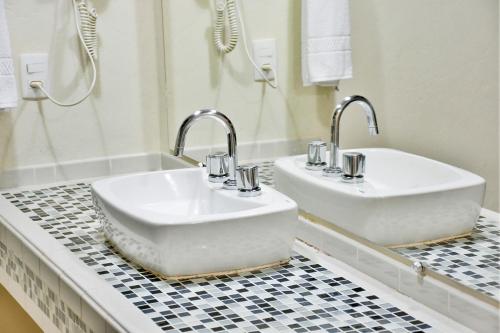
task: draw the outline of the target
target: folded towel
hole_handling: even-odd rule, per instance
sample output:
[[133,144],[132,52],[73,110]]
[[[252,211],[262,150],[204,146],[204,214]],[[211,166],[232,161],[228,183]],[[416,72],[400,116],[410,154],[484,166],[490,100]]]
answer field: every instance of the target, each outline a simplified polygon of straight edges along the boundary
[[9,35],[7,25],[4,0],[0,0],[0,110],[4,110],[17,107],[17,88],[14,73],[14,68],[12,59]]
[[329,85],[334,86],[338,84],[338,80],[352,78],[352,68],[349,7],[349,0],[302,0],[302,74],[304,86],[317,85]]

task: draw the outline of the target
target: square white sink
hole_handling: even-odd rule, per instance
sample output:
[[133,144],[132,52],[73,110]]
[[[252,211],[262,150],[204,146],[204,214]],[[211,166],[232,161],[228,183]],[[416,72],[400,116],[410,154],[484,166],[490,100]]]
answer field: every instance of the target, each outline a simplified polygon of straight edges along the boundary
[[430,159],[396,150],[375,148],[349,150],[363,153],[366,157],[366,166],[365,181],[360,184],[349,184],[338,178],[324,177],[321,171],[310,171],[305,168],[306,155],[281,158],[275,162],[275,183],[277,189],[296,201],[300,209],[338,226],[354,234],[381,245],[393,246],[437,240],[469,233],[477,221],[483,200],[485,188],[484,179],[467,171]]
[[292,243],[294,239],[297,222],[297,205],[289,198],[267,186],[261,186],[262,194],[257,197],[240,197],[236,191],[222,189],[219,185],[208,182],[206,170],[201,168],[190,168],[121,176],[100,180],[92,184],[92,192],[99,217],[103,224],[105,236],[116,246],[121,253],[141,266],[170,278],[178,278],[217,274],[246,270],[282,263],[289,260]]

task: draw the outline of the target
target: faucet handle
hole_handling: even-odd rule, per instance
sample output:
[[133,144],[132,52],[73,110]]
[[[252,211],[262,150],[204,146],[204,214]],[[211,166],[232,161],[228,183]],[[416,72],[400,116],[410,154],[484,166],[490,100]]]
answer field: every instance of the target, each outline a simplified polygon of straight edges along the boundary
[[257,196],[261,194],[261,189],[259,186],[259,173],[258,166],[254,164],[247,164],[239,166],[236,170],[236,179],[238,191],[240,196],[249,197]]
[[322,141],[317,140],[309,143],[308,145],[307,156],[306,169],[311,170],[321,170],[326,167],[326,151],[327,147],[326,143]]
[[360,183],[364,181],[365,163],[366,159],[364,154],[357,152],[348,152],[343,154],[343,172],[342,179],[347,182],[354,183]]
[[228,154],[224,152],[214,152],[216,153],[210,154],[206,157],[206,161],[207,171],[209,175],[208,178],[209,181],[215,183],[221,183],[225,181],[229,176],[228,172],[229,168],[228,161]]

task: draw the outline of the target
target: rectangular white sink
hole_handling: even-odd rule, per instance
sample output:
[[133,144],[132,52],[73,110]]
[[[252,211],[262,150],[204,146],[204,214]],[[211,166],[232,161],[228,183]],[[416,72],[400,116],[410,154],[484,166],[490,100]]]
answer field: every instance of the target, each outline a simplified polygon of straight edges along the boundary
[[365,181],[360,184],[349,184],[338,178],[324,177],[321,171],[310,171],[305,168],[306,155],[281,158],[275,162],[275,183],[277,189],[296,201],[300,209],[380,245],[395,246],[436,240],[468,233],[472,230],[478,217],[483,200],[485,188],[484,179],[467,171],[430,159],[396,150],[375,148],[350,150],[363,153],[366,157],[366,166]]
[[297,223],[297,205],[284,195],[266,186],[261,186],[262,194],[257,197],[239,197],[237,191],[225,190],[218,185],[208,182],[205,168],[190,168],[121,176],[100,180],[92,184],[92,192],[99,217],[103,224],[105,236],[116,246],[121,253],[141,266],[170,278],[178,278],[225,273],[272,265],[288,261]]

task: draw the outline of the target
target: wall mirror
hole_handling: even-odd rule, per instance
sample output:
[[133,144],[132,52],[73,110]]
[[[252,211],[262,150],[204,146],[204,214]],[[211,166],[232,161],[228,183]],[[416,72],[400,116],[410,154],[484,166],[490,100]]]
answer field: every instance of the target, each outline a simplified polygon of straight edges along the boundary
[[[308,143],[313,140],[329,141],[333,108],[346,96],[357,94],[368,97],[376,110],[381,135],[369,136],[363,109],[356,106],[342,117],[342,148],[383,147],[402,150],[468,169],[498,183],[494,169],[481,169],[462,159],[468,153],[471,160],[495,149],[494,143],[483,146],[480,129],[471,129],[469,139],[476,134],[478,138],[472,146],[481,146],[481,152],[475,151],[462,135],[461,116],[456,116],[457,108],[466,110],[471,101],[498,95],[498,78],[487,68],[475,69],[481,80],[495,82],[492,86],[483,85],[481,96],[475,96],[474,91],[463,87],[472,77],[462,80],[461,75],[469,75],[459,68],[476,57],[472,52],[456,47],[463,35],[480,36],[481,42],[490,43],[496,33],[457,23],[470,14],[453,3],[455,19],[448,21],[438,12],[418,3],[406,4],[390,1],[375,5],[371,2],[352,1],[351,8],[354,78],[340,82],[339,90],[323,86],[303,87],[301,73],[301,18],[300,1],[240,1],[240,9],[245,31],[241,32],[234,51],[223,55],[216,48],[213,36],[216,14],[214,1],[165,1],[163,7],[167,96],[168,109],[163,132],[168,141],[168,149],[173,150],[177,129],[187,116],[199,108],[213,107],[224,113],[233,121],[238,137],[238,151],[240,162],[251,161],[260,163],[264,183],[273,184],[273,161],[280,157],[306,153]],[[408,266],[421,262],[430,275],[455,288],[459,288],[479,299],[498,306],[499,299],[498,216],[484,211],[471,234],[435,243],[424,243],[393,247],[381,246],[334,226],[335,231],[342,234]],[[208,121],[194,127],[187,139],[186,155],[196,161],[203,161],[208,151],[225,150],[225,133],[218,124]],[[255,80],[258,75],[249,60],[258,44],[270,40],[275,46],[278,87],[274,88],[264,82]],[[495,101],[473,108],[479,112],[489,112],[476,116],[494,120],[492,113],[499,108]],[[487,190],[485,204],[489,209],[498,211],[493,184]],[[485,62],[494,59],[498,51],[498,37],[496,43],[485,57]],[[472,10],[477,17],[487,13],[488,9]],[[393,16],[387,9],[392,6],[402,15]],[[190,22],[180,13],[192,13]],[[485,19],[496,20],[495,15],[491,14]],[[433,80],[436,74],[443,80]],[[435,96],[431,102],[425,96]],[[499,134],[487,129],[492,136]]]

